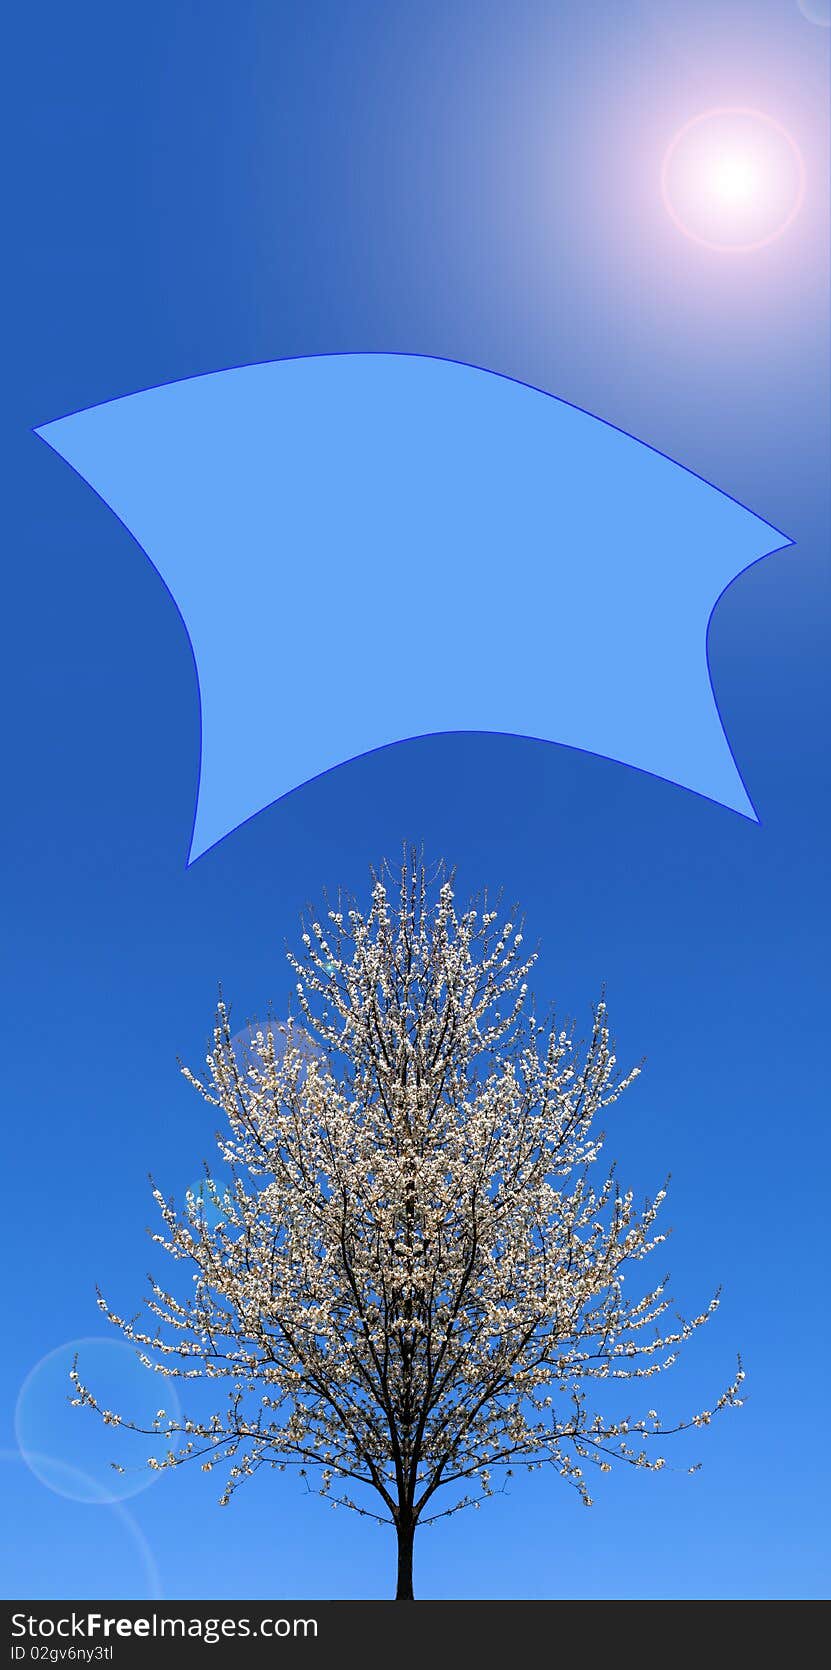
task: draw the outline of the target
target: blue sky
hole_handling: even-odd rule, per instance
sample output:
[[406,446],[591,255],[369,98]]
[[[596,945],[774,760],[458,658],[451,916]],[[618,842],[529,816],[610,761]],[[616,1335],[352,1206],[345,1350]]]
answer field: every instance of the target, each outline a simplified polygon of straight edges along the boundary
[[[525,1479],[485,1509],[423,1533],[416,1555],[416,1592],[425,1597],[801,1597],[827,1594],[827,1457],[815,1434],[830,1365],[822,1323],[828,1155],[825,1076],[827,878],[828,381],[825,148],[829,36],[786,0],[691,5],[395,4],[266,4],[85,7],[80,18],[50,3],[12,25],[19,68],[5,113],[14,158],[5,409],[7,810],[4,822],[6,1231],[10,1246],[0,1459],[5,1505],[4,1587],[10,1596],[385,1597],[393,1575],[390,1534],[334,1513],[284,1478],[260,1479],[223,1511],[203,1474],[166,1476],[118,1508],[71,1498],[102,1495],[101,1436],[82,1412],[68,1423],[52,1351],[100,1332],[95,1281],[126,1311],[138,1306],[150,1262],[148,1170],[172,1193],[193,1183],[212,1144],[204,1107],[177,1074],[176,1055],[200,1060],[220,979],[238,1017],[285,1001],[291,982],[282,947],[322,885],[365,889],[369,864],[411,838],[458,864],[461,892],[504,883],[543,945],[534,991],[583,1023],[603,980],[623,1059],[647,1057],[647,1070],[619,1107],[609,1139],[624,1178],[646,1194],[671,1170],[669,1259],[678,1307],[690,1313],[723,1281],[724,1305],[663,1389],[664,1408],[679,1411],[720,1391],[741,1349],[748,1374],[746,1407],[669,1454],[678,1472],[611,1477],[591,1513],[557,1480]],[[710,625],[709,659],[718,706],[760,824],[627,767],[551,744],[485,735],[442,735],[379,750],[287,795],[186,869],[198,769],[199,705],[189,644],[170,596],[126,532],[31,433],[50,418],[157,383],[267,358],[360,349],[432,353],[491,367],[574,401],[677,458],[795,539],[730,586]],[[805,158],[809,191],[794,228],[764,251],[727,261],[684,240],[661,210],[656,184],[663,148],[688,115],[727,102],[766,109],[795,133]],[[327,679],[327,602],[312,590],[306,617],[320,681]],[[522,634],[522,566],[505,580],[504,617]],[[131,1365],[103,1356],[123,1393],[144,1396]],[[18,1421],[40,1479],[15,1457],[15,1405],[28,1378]],[[284,710],[256,716],[276,740],[295,717]]]

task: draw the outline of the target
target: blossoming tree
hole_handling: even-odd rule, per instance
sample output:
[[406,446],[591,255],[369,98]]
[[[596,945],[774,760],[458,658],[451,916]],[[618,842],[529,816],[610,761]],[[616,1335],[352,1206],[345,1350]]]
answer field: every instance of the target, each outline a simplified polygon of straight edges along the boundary
[[[250,1027],[241,1045],[221,999],[205,1076],[184,1075],[226,1119],[218,1146],[232,1181],[226,1189],[206,1175],[211,1210],[191,1191],[180,1210],[154,1189],[165,1227],[153,1239],[194,1272],[186,1299],[152,1280],[147,1325],[120,1317],[99,1294],[101,1309],[160,1374],[223,1387],[220,1409],[174,1422],[160,1411],[152,1431],[171,1445],[151,1466],[224,1468],[223,1502],[262,1467],[296,1468],[334,1503],[392,1524],[397,1538],[397,1598],[413,1598],[413,1545],[417,1527],[482,1501],[514,1467],[553,1468],[590,1504],[590,1468],[609,1471],[615,1462],[659,1471],[665,1460],[651,1448],[669,1432],[710,1422],[711,1410],[667,1428],[653,1408],[640,1419],[609,1417],[595,1407],[602,1383],[649,1380],[675,1361],[680,1347],[717,1307],[667,1329],[666,1279],[639,1297],[623,1297],[624,1274],[666,1238],[655,1227],[665,1190],[640,1210],[607,1170],[594,1182],[604,1140],[597,1119],[630,1085],[638,1070],[619,1076],[603,1000],[598,1002],[588,1043],[528,1012],[526,979],[536,958],[523,952],[521,932],[495,908],[456,910],[452,877],[406,859],[395,887],[386,868],[374,881],[370,909],[328,908],[308,926],[295,967],[297,1019]],[[148,1431],[100,1404],[74,1366],[75,1397],[113,1425]],[[740,1403],[741,1367],[714,1409]]]

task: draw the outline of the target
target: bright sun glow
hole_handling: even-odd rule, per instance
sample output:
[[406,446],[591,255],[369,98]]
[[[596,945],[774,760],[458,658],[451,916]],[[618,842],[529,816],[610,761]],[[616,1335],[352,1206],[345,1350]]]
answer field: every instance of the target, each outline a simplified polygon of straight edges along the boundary
[[759,181],[751,162],[745,157],[728,155],[717,164],[713,174],[712,189],[723,201],[738,204],[748,202],[759,189]]
[[759,111],[744,108],[709,110],[687,122],[674,137],[664,159],[661,182],[665,206],[678,228],[691,239],[712,249],[739,252],[759,249],[782,234],[801,206],[805,188],[804,165],[795,141],[777,121]]

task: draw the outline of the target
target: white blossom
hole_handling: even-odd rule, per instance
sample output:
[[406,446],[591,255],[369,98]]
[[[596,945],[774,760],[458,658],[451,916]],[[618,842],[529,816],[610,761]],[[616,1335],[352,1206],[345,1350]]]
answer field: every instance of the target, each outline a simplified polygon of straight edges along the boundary
[[[232,1181],[221,1187],[209,1173],[203,1191],[221,1217],[215,1223],[191,1190],[181,1209],[154,1188],[163,1226],[152,1238],[172,1259],[191,1265],[191,1291],[182,1298],[152,1278],[146,1327],[115,1312],[99,1294],[100,1306],[156,1373],[224,1386],[225,1403],[209,1416],[168,1423],[165,1437],[188,1433],[188,1442],[147,1464],[156,1470],[199,1458],[205,1472],[226,1466],[223,1505],[263,1464],[319,1472],[322,1494],[365,1515],[373,1510],[334,1489],[348,1482],[375,1494],[378,1518],[392,1523],[410,1550],[413,1530],[493,1494],[493,1471],[550,1466],[590,1505],[584,1462],[608,1473],[615,1461],[661,1471],[643,1445],[670,1432],[709,1424],[714,1412],[739,1403],[742,1370],[710,1410],[665,1427],[652,1407],[644,1420],[598,1413],[593,1393],[661,1373],[715,1309],[718,1297],[692,1320],[666,1327],[667,1278],[644,1293],[624,1296],[624,1277],[666,1238],[656,1225],[666,1189],[640,1207],[600,1160],[605,1140],[599,1121],[637,1077],[638,1067],[620,1075],[602,996],[583,1047],[571,1030],[526,1014],[527,979],[537,954],[521,958],[522,935],[496,905],[456,910],[452,877],[404,862],[392,903],[387,870],[374,878],[371,908],[332,909],[305,929],[294,967],[298,1016],[251,1027],[242,1051],[221,997],[205,1077],[184,1076],[225,1120],[217,1144]],[[75,1400],[95,1408],[107,1423],[147,1431],[101,1407],[73,1368]],[[439,1491],[472,1483],[482,1492],[440,1507]]]

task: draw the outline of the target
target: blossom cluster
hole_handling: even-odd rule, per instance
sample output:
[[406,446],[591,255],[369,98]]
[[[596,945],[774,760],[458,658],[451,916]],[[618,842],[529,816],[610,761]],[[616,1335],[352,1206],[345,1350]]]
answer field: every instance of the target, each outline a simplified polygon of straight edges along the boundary
[[[333,1501],[366,1513],[365,1501],[331,1492],[350,1482],[374,1491],[380,1519],[422,1524],[490,1496],[495,1473],[550,1465],[590,1503],[589,1466],[607,1472],[615,1461],[659,1471],[666,1461],[652,1445],[740,1400],[742,1369],[713,1407],[666,1428],[653,1408],[641,1419],[604,1417],[596,1407],[602,1384],[649,1380],[674,1363],[681,1348],[716,1309],[718,1295],[694,1318],[667,1327],[667,1279],[630,1299],[625,1275],[666,1239],[658,1224],[665,1189],[641,1206],[600,1163],[605,1139],[599,1122],[638,1074],[619,1070],[603,997],[595,1006],[588,1040],[579,1046],[572,1029],[537,1020],[526,995],[533,962],[515,914],[482,902],[457,911],[452,876],[430,877],[407,857],[393,893],[387,873],[375,877],[369,910],[341,901],[306,924],[300,954],[289,953],[296,983],[294,1016],[250,1024],[242,1046],[221,999],[204,1073],[184,1075],[223,1120],[218,1149],[231,1185],[205,1179],[211,1212],[191,1192],[181,1206],[154,1190],[163,1223],[153,1240],[193,1274],[186,1298],[152,1279],[146,1325],[120,1315],[100,1296],[101,1309],[159,1374],[220,1384],[225,1401],[209,1415],[152,1427],[177,1440],[154,1468],[198,1458],[206,1471],[224,1467],[223,1502],[262,1466],[295,1467]],[[100,1406],[74,1369],[76,1401],[98,1409],[108,1423],[141,1429]],[[438,1512],[433,1498],[447,1485],[464,1491],[451,1507]]]

